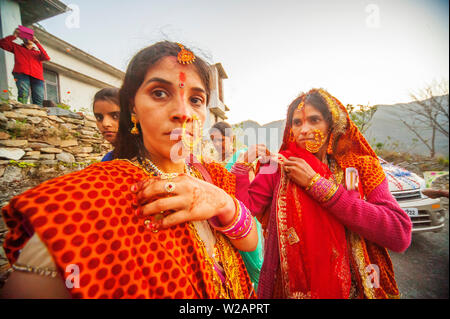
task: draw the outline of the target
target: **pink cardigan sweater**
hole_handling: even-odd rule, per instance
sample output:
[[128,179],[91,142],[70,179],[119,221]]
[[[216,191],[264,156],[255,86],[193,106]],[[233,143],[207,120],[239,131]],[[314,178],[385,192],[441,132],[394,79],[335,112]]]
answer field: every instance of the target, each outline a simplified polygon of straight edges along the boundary
[[[334,215],[344,226],[369,240],[393,251],[400,252],[404,251],[410,246],[412,225],[410,218],[400,207],[389,191],[386,179],[368,195],[366,200],[360,200],[358,191],[348,191],[341,185],[335,195],[327,202],[321,205],[329,212]],[[265,244],[264,262],[261,270],[258,291],[259,298],[271,298],[273,289],[274,280],[279,261],[278,241],[276,219],[276,206],[275,206],[280,178],[279,170],[270,174],[258,174],[250,185],[248,175],[238,169],[232,169],[233,173],[236,177],[236,197],[245,204],[248,209],[255,215],[261,214],[270,206],[270,214],[267,227],[268,235]]]

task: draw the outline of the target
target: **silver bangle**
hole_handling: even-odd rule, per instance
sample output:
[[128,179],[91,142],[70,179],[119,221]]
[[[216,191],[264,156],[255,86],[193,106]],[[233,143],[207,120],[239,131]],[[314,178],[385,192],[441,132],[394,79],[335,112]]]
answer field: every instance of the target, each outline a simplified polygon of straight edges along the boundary
[[12,267],[15,271],[19,271],[33,273],[44,276],[48,276],[54,278],[58,275],[58,273],[55,269],[45,268],[41,268],[25,265],[13,264]]

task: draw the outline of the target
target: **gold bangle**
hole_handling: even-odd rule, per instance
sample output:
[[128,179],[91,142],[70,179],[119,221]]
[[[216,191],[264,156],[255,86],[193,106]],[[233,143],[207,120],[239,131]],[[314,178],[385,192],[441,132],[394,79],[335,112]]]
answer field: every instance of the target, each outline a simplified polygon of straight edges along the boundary
[[312,178],[310,182],[306,188],[305,189],[307,192],[321,177],[322,176],[318,173],[316,173]]
[[330,189],[327,193],[322,200],[322,202],[326,202],[327,201],[336,193],[338,189],[338,185],[334,183],[333,183],[332,187]]

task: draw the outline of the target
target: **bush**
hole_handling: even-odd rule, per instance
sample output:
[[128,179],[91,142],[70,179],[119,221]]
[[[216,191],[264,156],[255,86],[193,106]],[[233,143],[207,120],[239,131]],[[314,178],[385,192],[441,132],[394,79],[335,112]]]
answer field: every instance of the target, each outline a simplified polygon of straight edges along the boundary
[[443,157],[439,157],[438,160],[438,162],[440,165],[447,166],[448,168],[449,164],[449,158],[447,157],[448,158]]

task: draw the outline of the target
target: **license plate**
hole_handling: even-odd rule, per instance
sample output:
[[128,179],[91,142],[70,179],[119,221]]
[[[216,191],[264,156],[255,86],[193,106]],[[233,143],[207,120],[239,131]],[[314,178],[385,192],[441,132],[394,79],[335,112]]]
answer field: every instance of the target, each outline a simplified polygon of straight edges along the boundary
[[407,214],[407,215],[411,217],[414,216],[418,216],[419,214],[418,209],[416,208],[405,208],[404,210]]

